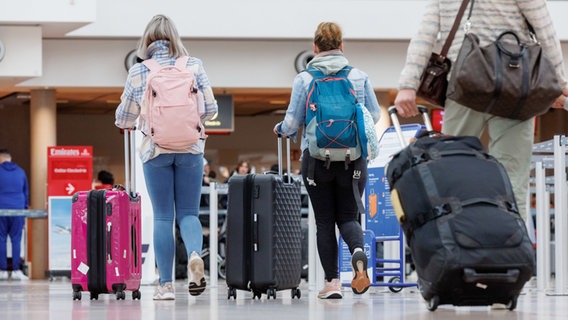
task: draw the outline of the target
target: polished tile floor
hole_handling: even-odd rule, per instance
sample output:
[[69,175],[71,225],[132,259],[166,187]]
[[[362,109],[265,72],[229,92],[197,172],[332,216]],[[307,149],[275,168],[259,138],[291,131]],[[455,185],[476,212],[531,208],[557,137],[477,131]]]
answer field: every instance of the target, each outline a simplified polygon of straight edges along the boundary
[[276,320],[280,319],[293,320],[308,319],[312,320],[351,319],[357,320],[374,319],[541,319],[568,319],[568,296],[552,296],[536,290],[533,281],[528,283],[518,301],[518,305],[516,311],[496,310],[486,307],[457,307],[442,305],[434,312],[428,311],[416,288],[406,288],[398,293],[393,293],[383,287],[372,287],[369,292],[361,296],[354,296],[349,288],[345,288],[345,297],[341,300],[321,300],[316,297],[317,291],[309,289],[308,284],[301,282],[302,295],[300,299],[291,299],[290,290],[279,291],[276,299],[267,300],[264,294],[260,300],[252,298],[252,293],[237,290],[237,299],[227,300],[227,287],[223,281],[215,288],[208,288],[203,295],[196,297],[189,296],[184,281],[175,282],[176,301],[152,301],[153,286],[147,285],[141,287],[142,300],[133,300],[128,292],[126,300],[116,300],[114,295],[101,295],[98,300],[89,300],[89,293],[84,293],[81,301],[73,301],[71,286],[68,279],[56,279],[52,281],[44,280],[33,280],[26,282],[4,281],[0,282],[0,319],[12,320],[21,319],[53,319],[57,320],[76,319],[193,319],[261,319]]

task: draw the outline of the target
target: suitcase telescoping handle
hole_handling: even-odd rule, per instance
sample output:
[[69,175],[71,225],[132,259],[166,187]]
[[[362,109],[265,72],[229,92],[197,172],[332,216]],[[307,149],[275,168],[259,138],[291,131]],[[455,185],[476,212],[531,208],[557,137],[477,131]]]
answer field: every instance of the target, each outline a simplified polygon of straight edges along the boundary
[[[278,137],[278,172],[279,176],[283,177],[283,167],[282,169],[283,160],[282,135],[279,134]],[[287,162],[287,170],[288,182],[292,182],[291,178],[290,163],[291,162],[290,157],[291,159],[290,152],[290,138],[286,136]]]
[[136,197],[135,176],[135,167],[134,163],[135,145],[135,129],[123,129],[124,135],[124,144],[125,166],[125,189],[132,197]]
[[[399,120],[398,119],[397,110],[395,106],[391,106],[388,110],[392,122],[398,137],[400,143],[402,147],[407,147],[408,143],[404,138]],[[428,114],[428,109],[422,105],[418,105],[417,107],[423,118],[424,124],[428,131],[434,131]]]

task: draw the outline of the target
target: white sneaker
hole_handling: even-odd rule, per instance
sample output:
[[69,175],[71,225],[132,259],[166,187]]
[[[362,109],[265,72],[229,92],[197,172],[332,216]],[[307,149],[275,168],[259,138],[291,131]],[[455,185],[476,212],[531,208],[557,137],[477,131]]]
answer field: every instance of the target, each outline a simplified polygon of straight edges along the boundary
[[8,271],[2,270],[0,270],[0,281],[4,281],[8,280]]
[[203,293],[206,287],[206,283],[204,275],[204,263],[202,259],[196,252],[192,252],[188,264],[188,268],[189,282],[188,286],[190,295],[197,296]]
[[15,270],[17,271],[12,271],[11,276],[11,280],[16,281],[27,281],[30,279],[20,270]]
[[158,285],[155,290],[153,297],[153,300],[175,300],[174,288],[171,282],[168,282],[163,285]]
[[491,305],[491,310],[505,310],[507,309],[507,305],[505,304],[499,303],[495,303]]

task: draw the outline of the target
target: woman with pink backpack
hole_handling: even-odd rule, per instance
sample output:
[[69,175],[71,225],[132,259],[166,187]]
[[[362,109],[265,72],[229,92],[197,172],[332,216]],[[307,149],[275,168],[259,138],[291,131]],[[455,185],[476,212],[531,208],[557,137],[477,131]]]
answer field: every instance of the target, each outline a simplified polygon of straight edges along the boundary
[[[175,250],[175,244],[173,232],[174,218],[177,222],[188,254],[189,293],[194,296],[199,295],[205,290],[204,263],[200,256],[203,244],[203,235],[202,226],[198,217],[203,169],[203,156],[206,138],[202,123],[212,118],[219,110],[208,78],[200,59],[189,56],[172,21],[164,15],[156,15],[149,22],[138,46],[138,54],[145,62],[135,64],[129,71],[121,102],[116,111],[116,126],[125,129],[134,128],[138,120],[139,127],[145,135],[139,150],[149,196],[152,203],[154,219],[153,243],[160,280],[153,297],[154,300],[175,300],[172,274]],[[181,91],[177,90],[174,82],[187,83]]]

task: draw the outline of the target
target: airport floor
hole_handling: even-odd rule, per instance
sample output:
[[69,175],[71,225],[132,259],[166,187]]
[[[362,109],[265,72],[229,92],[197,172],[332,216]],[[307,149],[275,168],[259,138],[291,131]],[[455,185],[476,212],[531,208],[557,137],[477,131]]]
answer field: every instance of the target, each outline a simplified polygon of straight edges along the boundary
[[237,299],[228,299],[226,284],[221,279],[216,288],[209,287],[201,296],[195,297],[188,295],[185,281],[175,281],[176,301],[152,301],[153,286],[144,284],[141,288],[141,300],[133,300],[128,292],[125,300],[116,300],[115,295],[100,295],[98,300],[90,300],[88,293],[84,292],[81,300],[73,301],[70,281],[65,278],[52,280],[31,280],[27,282],[5,281],[0,282],[0,318],[9,320],[24,319],[53,319],[57,320],[76,319],[160,319],[246,319],[293,320],[308,319],[313,320],[352,319],[356,320],[375,319],[523,319],[568,319],[568,296],[556,296],[537,291],[533,281],[527,283],[514,311],[493,309],[487,306],[477,307],[456,307],[448,305],[442,305],[434,312],[428,310],[416,288],[406,288],[396,294],[383,287],[371,287],[368,292],[360,296],[353,295],[350,288],[344,288],[344,298],[340,300],[323,300],[316,298],[317,290],[310,290],[309,285],[301,281],[301,299],[291,298],[290,290],[278,291],[276,299],[266,299],[266,294],[260,299],[252,299],[252,293],[244,291],[237,291]]

